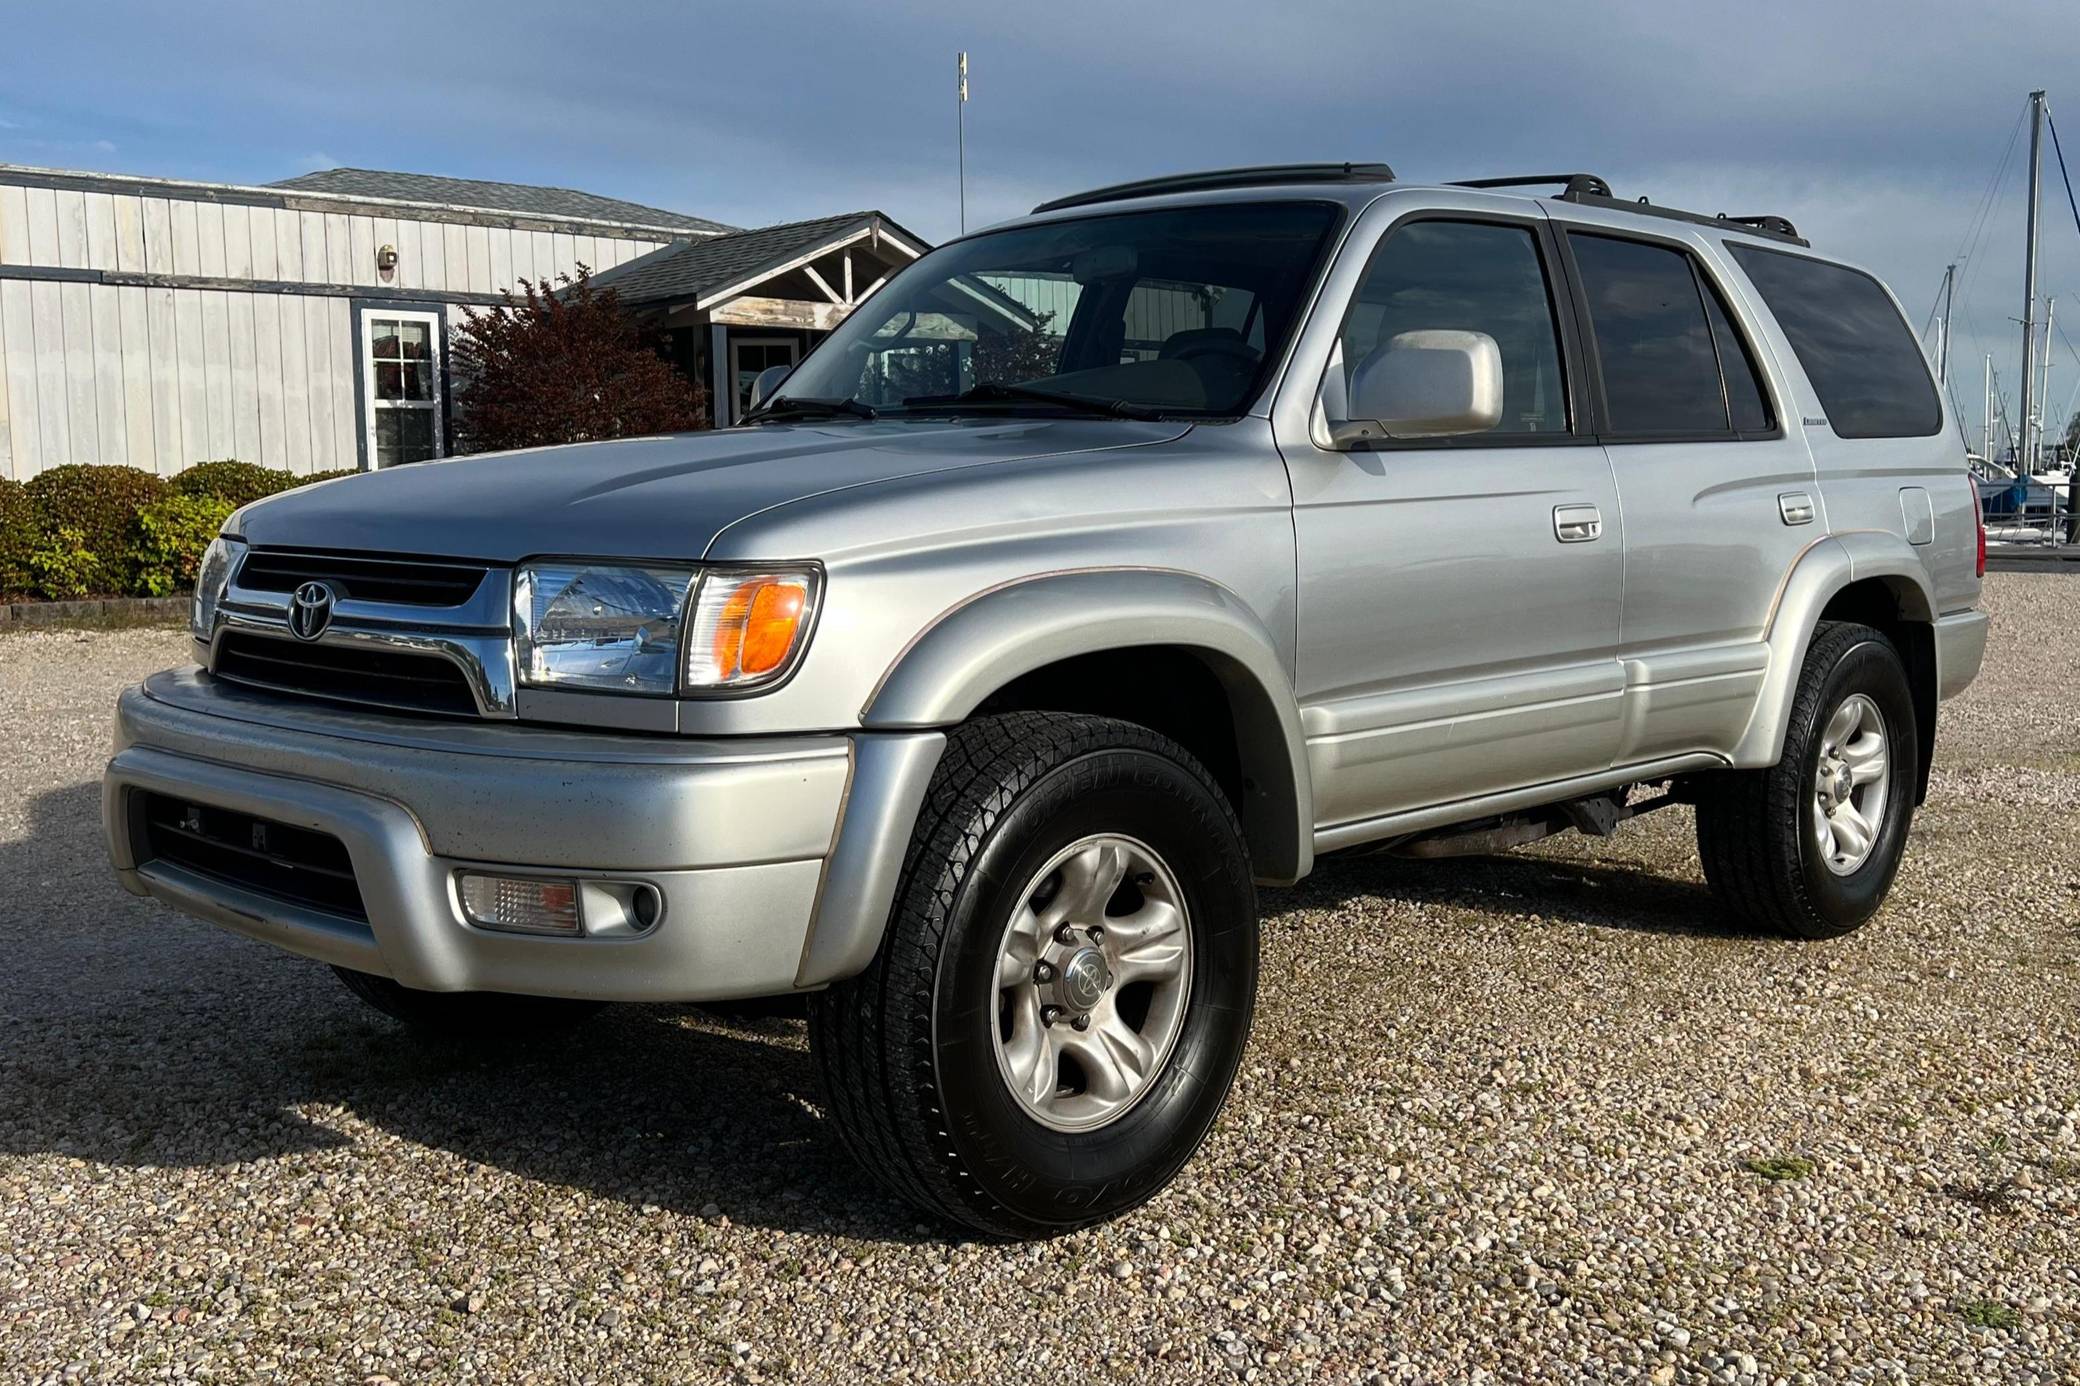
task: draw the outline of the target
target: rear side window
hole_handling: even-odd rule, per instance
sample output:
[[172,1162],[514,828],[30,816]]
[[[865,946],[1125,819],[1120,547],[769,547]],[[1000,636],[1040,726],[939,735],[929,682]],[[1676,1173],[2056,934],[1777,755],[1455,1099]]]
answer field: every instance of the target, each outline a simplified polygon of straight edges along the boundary
[[1835,434],[1845,438],[1921,437],[1934,434],[1941,428],[1941,407],[1928,369],[1909,327],[1876,279],[1843,266],[1748,245],[1727,246],[1754,283],[1800,361]]
[[1725,385],[1727,404],[1734,430],[1744,434],[1768,432],[1774,427],[1774,419],[1756,367],[1716,288],[1707,284],[1705,303]]
[[1612,432],[1623,435],[1726,433],[1731,428],[1714,336],[1688,255],[1680,251],[1628,240],[1571,232],[1569,240],[1582,284],[1600,367]]

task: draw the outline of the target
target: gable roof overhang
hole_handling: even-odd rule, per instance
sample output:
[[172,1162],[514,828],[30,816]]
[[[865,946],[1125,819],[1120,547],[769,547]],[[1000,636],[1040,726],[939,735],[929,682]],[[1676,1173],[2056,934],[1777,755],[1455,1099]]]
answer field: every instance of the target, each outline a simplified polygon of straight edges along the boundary
[[[754,299],[759,288],[796,271],[802,272],[828,301],[814,304],[818,326],[834,325],[886,281],[886,273],[861,287],[847,281],[842,290],[816,268],[817,262],[862,243],[896,252],[889,259],[915,260],[931,245],[875,210],[741,232],[663,247],[593,278],[595,286],[614,289],[624,304],[661,310],[677,322],[702,314],[725,314],[732,301]],[[1003,319],[1013,327],[1030,330],[1039,324],[1032,311],[1013,297],[981,281],[961,279],[953,286],[983,311]]]
[[664,307],[668,311],[708,311],[800,270],[833,305],[848,307],[879,286],[883,276],[864,286],[851,285],[849,295],[817,269],[817,262],[864,243],[888,260],[903,264],[928,250],[930,244],[877,211],[865,211],[678,242],[658,249],[593,277],[598,288],[613,288],[624,303],[637,307]]

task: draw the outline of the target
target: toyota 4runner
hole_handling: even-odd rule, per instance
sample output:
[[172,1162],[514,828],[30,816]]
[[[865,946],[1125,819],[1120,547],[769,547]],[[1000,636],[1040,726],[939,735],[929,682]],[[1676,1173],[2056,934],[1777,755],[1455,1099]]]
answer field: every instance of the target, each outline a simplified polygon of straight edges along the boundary
[[1813,252],[1782,219],[1709,217],[1617,199],[1593,176],[1405,187],[1380,165],[1316,165],[1185,176],[1082,193],[923,254],[845,320],[735,428],[400,467],[295,491],[240,510],[208,553],[192,608],[195,661],[124,693],[104,791],[107,843],[128,889],[326,964],[381,1011],[429,1029],[497,1036],[573,1020],[604,1001],[703,1001],[803,993],[834,1127],[889,1188],[945,1216],[1000,1235],[1044,1235],[1119,1213],[1163,1188],[1208,1133],[1243,1055],[1258,986],[1257,884],[1298,881],[1324,853],[1492,851],[1568,827],[1597,834],[1664,802],[1692,802],[1704,872],[1731,916],[1798,939],[1842,935],[1879,910],[1927,786],[1938,709],[1981,665],[1983,537],[1958,431],[1892,295],[1871,275]]

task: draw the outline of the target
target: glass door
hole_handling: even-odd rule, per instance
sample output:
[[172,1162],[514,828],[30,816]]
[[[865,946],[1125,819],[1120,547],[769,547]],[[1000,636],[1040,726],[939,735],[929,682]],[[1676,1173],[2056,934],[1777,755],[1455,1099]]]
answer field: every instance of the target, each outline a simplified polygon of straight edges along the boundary
[[366,406],[367,454],[372,468],[429,460],[443,455],[444,426],[440,348],[440,317],[437,313],[365,308],[362,312],[363,396]]

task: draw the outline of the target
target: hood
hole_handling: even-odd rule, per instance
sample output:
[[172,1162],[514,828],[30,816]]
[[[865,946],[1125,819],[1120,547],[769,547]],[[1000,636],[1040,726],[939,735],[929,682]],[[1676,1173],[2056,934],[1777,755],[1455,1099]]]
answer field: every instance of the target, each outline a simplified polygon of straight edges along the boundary
[[254,546],[397,553],[508,562],[539,555],[696,560],[729,524],[764,510],[821,493],[947,469],[1157,443],[1183,435],[1189,425],[1105,419],[1021,419],[797,423],[546,448],[401,466],[296,490],[256,503],[237,516],[239,533]]

